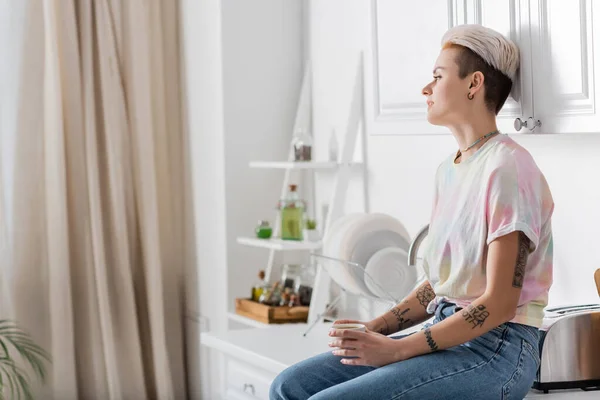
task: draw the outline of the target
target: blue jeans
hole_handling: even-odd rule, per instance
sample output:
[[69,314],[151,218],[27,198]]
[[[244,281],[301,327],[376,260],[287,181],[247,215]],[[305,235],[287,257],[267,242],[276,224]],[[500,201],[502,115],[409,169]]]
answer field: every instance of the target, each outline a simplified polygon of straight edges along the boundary
[[[462,345],[380,367],[350,366],[342,364],[339,357],[327,352],[305,360],[286,369],[277,376],[270,388],[270,400],[298,400],[302,399],[321,400],[379,399],[383,400],[416,399],[428,400],[443,399],[455,400],[512,399],[524,399],[535,378],[540,363],[538,350],[539,330],[534,327],[513,323],[506,323]],[[439,322],[455,313],[457,305],[442,301],[436,309],[433,324]],[[397,340],[407,335],[392,337]]]

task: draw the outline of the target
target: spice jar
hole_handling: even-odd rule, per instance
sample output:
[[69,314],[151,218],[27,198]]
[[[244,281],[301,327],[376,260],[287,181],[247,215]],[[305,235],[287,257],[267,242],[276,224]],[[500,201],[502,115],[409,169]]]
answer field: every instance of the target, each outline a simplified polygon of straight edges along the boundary
[[294,134],[292,140],[294,151],[295,161],[311,161],[312,155],[312,149],[313,139],[309,133],[302,129],[298,129]]

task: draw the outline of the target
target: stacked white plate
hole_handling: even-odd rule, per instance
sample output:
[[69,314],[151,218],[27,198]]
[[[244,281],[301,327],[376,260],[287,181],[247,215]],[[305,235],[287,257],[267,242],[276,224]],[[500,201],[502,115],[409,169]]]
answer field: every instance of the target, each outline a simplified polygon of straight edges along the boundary
[[414,288],[417,281],[417,267],[408,265],[407,255],[410,242],[410,238],[406,229],[398,220],[388,215],[380,213],[367,214],[363,213],[353,213],[340,218],[333,223],[324,240],[323,255],[336,260],[325,261],[323,265],[333,280],[343,288],[354,294],[387,299],[391,296],[395,299],[399,299],[407,295]]

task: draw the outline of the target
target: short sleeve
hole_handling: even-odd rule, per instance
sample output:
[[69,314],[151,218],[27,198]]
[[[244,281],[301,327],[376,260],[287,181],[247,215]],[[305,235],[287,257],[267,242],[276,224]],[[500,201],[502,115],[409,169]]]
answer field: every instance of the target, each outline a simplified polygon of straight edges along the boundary
[[519,168],[513,159],[511,162],[497,167],[490,175],[487,188],[486,199],[486,213],[488,229],[487,244],[500,237],[516,231],[521,231],[530,239],[531,243],[530,251],[533,252],[538,247],[542,222],[542,215],[539,182],[539,177],[533,168]]

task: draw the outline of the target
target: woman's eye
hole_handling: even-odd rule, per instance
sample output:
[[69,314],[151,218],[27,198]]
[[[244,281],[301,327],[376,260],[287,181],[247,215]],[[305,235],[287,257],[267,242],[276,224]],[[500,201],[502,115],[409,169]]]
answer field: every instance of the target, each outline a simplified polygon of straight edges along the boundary
[[438,80],[442,77],[440,76],[433,76],[433,79],[437,81]]

